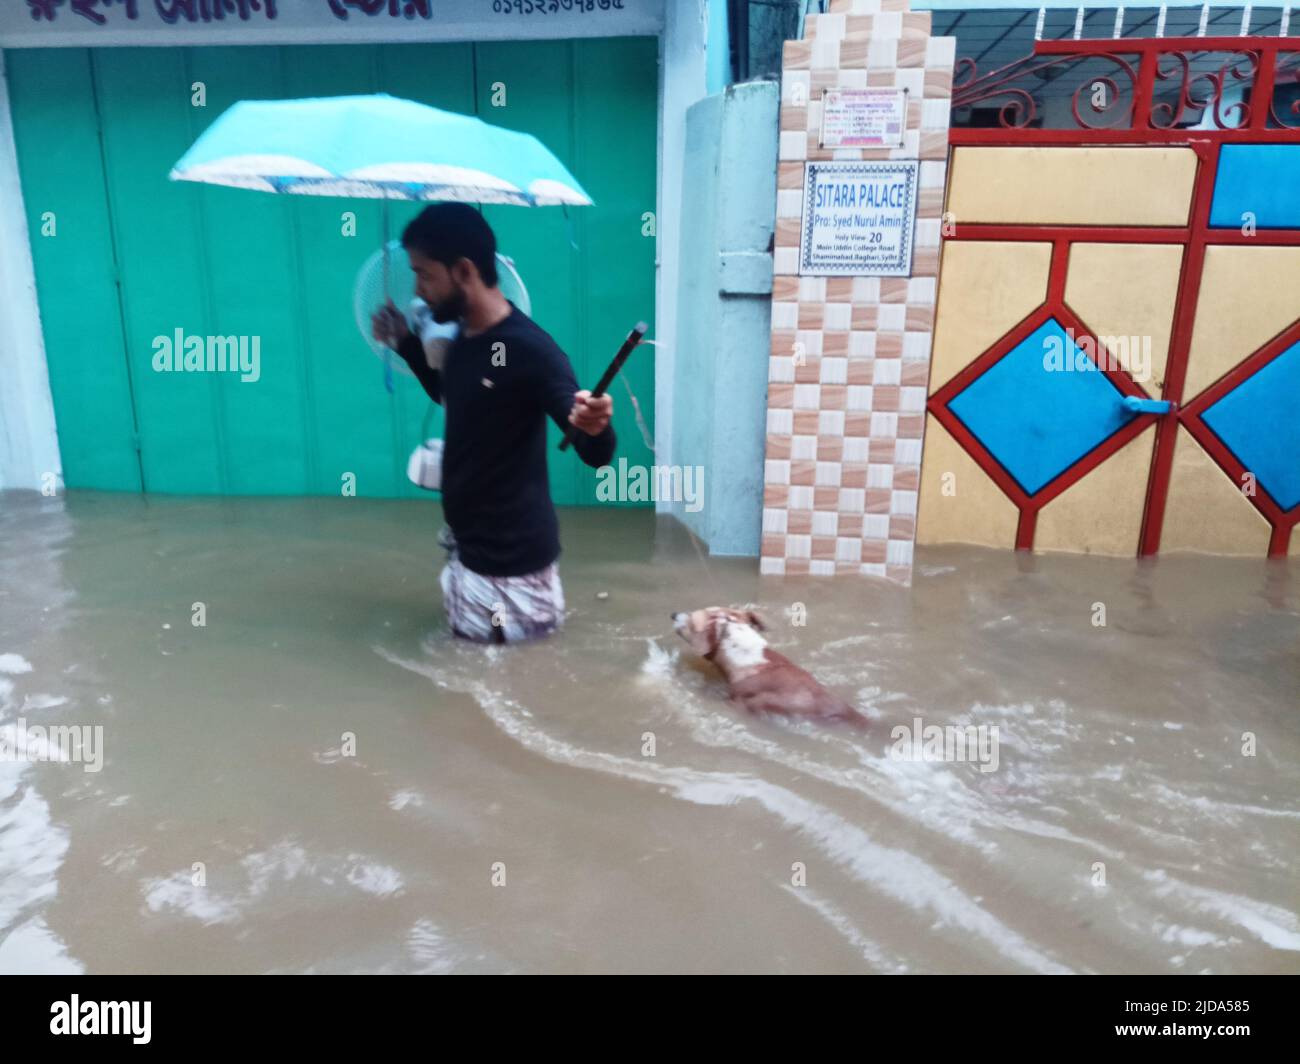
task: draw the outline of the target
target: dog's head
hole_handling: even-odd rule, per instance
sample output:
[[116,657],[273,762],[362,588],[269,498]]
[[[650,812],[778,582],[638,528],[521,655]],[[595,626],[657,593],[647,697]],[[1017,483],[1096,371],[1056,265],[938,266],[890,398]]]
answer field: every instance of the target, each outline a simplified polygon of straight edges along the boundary
[[718,607],[710,607],[690,612],[680,612],[672,615],[675,630],[697,654],[711,660],[728,639],[729,632],[734,643],[737,629],[747,630],[748,643],[766,643],[758,633],[766,630],[766,625],[755,611]]

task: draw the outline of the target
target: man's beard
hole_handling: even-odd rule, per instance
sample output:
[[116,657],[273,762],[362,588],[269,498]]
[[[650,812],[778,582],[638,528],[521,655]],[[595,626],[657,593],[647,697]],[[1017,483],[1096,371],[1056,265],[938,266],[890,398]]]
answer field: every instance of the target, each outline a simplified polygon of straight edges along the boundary
[[453,296],[429,307],[435,322],[442,324],[460,320],[464,316],[466,302],[463,290],[458,289]]

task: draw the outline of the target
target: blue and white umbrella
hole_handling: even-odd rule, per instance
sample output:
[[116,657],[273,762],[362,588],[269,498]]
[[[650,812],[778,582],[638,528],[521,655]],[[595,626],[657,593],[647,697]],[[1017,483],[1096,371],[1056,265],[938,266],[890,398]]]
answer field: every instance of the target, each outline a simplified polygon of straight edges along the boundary
[[409,200],[515,204],[520,206],[591,205],[593,201],[562,163],[532,135],[491,125],[473,116],[450,112],[384,94],[276,101],[245,100],[231,106],[197,140],[170,172],[170,178],[278,193]]
[[[303,99],[237,102],[215,120],[170,171],[169,178],[282,194],[425,201],[450,201],[537,206],[593,205],[593,201],[564,165],[534,136],[491,125],[473,116],[446,111],[384,94]],[[388,212],[385,202],[382,237],[384,297],[390,294],[390,258]],[[392,358],[384,351],[385,385],[392,392]]]

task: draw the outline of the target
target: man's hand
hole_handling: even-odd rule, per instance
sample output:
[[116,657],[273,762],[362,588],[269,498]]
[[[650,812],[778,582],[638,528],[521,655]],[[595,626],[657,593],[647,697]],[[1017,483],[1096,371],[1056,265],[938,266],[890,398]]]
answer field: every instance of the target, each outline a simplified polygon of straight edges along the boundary
[[592,398],[590,391],[582,390],[576,393],[574,405],[569,416],[569,422],[588,435],[597,436],[608,426],[612,415],[613,403],[612,396],[604,395],[598,398]]
[[410,332],[405,317],[389,297],[386,305],[378,309],[372,316],[372,334],[377,341],[395,350]]

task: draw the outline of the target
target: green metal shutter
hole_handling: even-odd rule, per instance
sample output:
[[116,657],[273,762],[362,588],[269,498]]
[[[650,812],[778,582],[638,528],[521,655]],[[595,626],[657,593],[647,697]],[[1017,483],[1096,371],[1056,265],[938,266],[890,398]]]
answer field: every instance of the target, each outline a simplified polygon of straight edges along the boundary
[[[534,318],[569,352],[581,384],[590,387],[636,319],[654,320],[654,236],[643,236],[643,215],[655,209],[657,44],[650,38],[431,45],[20,50],[6,53],[14,120],[66,484],[71,488],[241,494],[339,494],[345,473],[354,473],[358,495],[428,497],[405,481],[404,469],[429,404],[415,381],[400,375],[392,396],[384,388],[381,366],[357,336],[351,305],[353,279],[361,263],[380,243],[381,213],[377,201],[277,196],[167,181],[168,169],[208,124],[237,99],[318,96],[385,91],[535,133],[560,156],[597,201],[593,208],[563,210],[485,207],[503,251],[514,258],[531,292]],[[181,328],[187,335],[260,336],[261,380],[242,384],[236,374],[157,373],[152,369],[153,339]],[[594,504],[596,477],[573,456],[555,454],[551,463],[552,495],[561,504]],[[646,466],[652,462],[621,385],[615,393],[619,455]],[[638,350],[626,372],[648,424],[653,426],[653,356]],[[393,237],[422,205],[401,203],[389,212]],[[205,86],[207,107],[191,106],[192,85]],[[345,211],[356,214],[356,237],[342,235]],[[56,236],[41,235],[47,211],[55,215]]]

